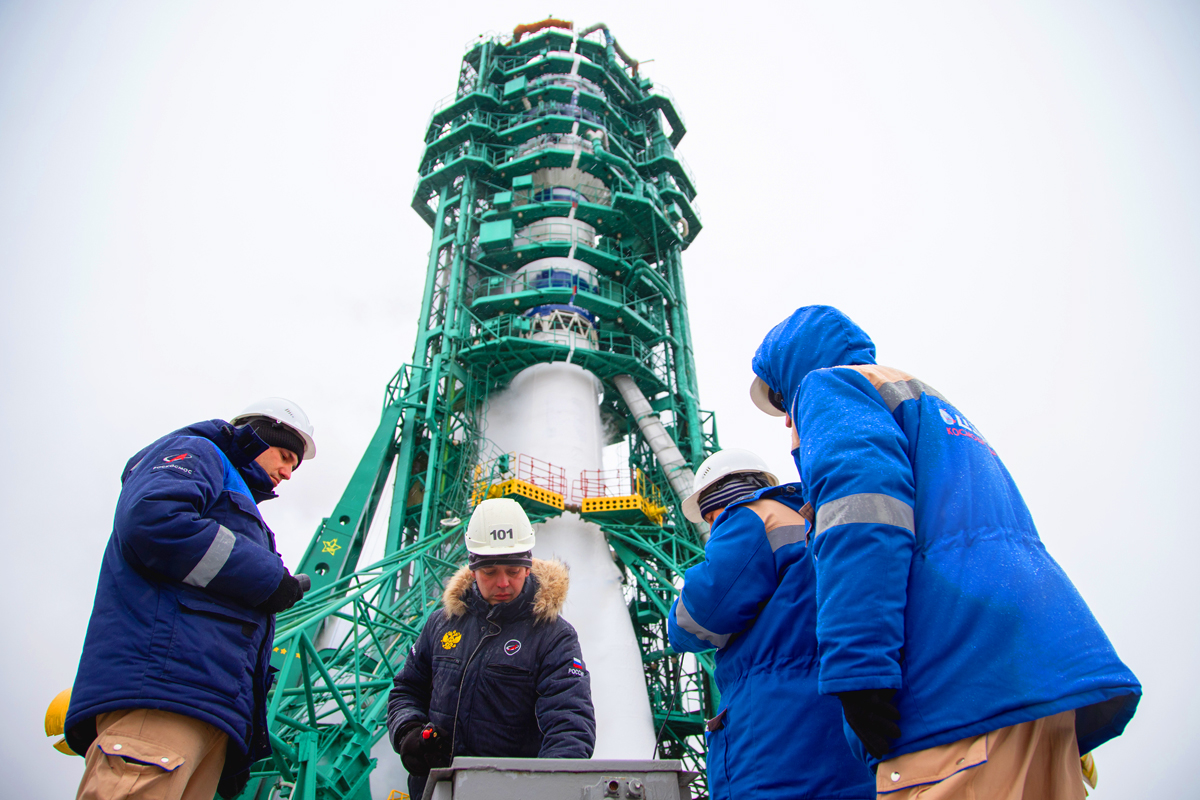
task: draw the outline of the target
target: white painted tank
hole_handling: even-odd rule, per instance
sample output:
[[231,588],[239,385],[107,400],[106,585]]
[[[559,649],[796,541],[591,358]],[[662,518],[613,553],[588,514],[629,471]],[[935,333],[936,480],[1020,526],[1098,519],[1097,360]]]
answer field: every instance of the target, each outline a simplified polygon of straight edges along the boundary
[[533,243],[562,241],[575,242],[593,247],[595,240],[595,228],[580,220],[567,217],[548,217],[523,227],[516,232],[514,239],[514,248]]
[[587,201],[606,205],[611,204],[611,194],[607,185],[597,177],[578,168],[568,167],[551,167],[532,172],[533,190],[535,198],[543,189],[564,188],[577,192]]
[[[653,757],[656,735],[647,696],[640,649],[625,605],[619,573],[600,528],[569,512],[539,525],[534,553],[537,558],[559,558],[571,567],[571,586],[563,616],[578,630],[584,660],[590,673],[597,720],[596,758],[644,759]],[[580,471],[602,469],[603,436],[598,401],[601,386],[591,373],[573,364],[556,363],[536,365],[520,372],[505,391],[492,397],[486,412],[485,435],[503,451],[523,453],[564,468],[569,482],[577,479]]]

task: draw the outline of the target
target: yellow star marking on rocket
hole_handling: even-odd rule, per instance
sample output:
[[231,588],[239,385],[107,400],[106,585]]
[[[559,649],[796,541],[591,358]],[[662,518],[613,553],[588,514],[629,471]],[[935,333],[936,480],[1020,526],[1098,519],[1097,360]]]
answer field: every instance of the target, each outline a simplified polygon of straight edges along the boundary
[[331,554],[336,554],[337,550],[341,549],[341,547],[337,542],[339,541],[335,538],[330,540],[322,540],[323,548],[321,552]]
[[442,637],[441,644],[444,650],[452,650],[461,640],[462,636],[460,632],[456,631],[449,631]]

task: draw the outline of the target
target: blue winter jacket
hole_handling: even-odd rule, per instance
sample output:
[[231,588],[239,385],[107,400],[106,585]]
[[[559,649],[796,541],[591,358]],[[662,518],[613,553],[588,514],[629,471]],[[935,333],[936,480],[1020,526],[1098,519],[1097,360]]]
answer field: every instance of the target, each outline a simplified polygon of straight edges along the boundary
[[230,735],[221,793],[229,796],[248,775],[249,763],[270,754],[264,714],[274,617],[254,609],[279,586],[285,567],[274,547],[274,537],[257,510],[256,501],[274,496],[269,475],[253,460],[268,447],[248,428],[237,429],[218,419],[180,429],[156,441],[132,457],[125,468],[112,533],[102,561],[94,604],[66,719],[68,744],[82,754],[96,737],[95,716],[127,708],[157,708],[208,722]]
[[728,506],[716,520],[702,562],[687,571],[681,595],[668,616],[669,643],[678,652],[697,652],[717,647],[715,676],[721,699],[717,714],[709,725],[707,766],[710,794],[716,800],[739,798],[790,798],[812,800],[819,798],[875,798],[875,781],[869,770],[853,757],[840,736],[842,718],[840,702],[818,693],[815,578],[807,547],[807,522],[797,513],[804,503],[798,483],[762,489]]
[[[1121,661],[1080,595],[1041,542],[1025,503],[997,454],[964,415],[931,387],[899,370],[874,366],[874,346],[864,332],[835,308],[817,306],[801,308],[769,333],[753,358],[754,373],[783,395],[801,437],[796,462],[817,518],[813,552],[818,584],[817,634],[820,645],[820,691],[827,694],[869,688],[895,688],[902,737],[894,741],[890,758],[1075,708],[1079,751],[1085,753],[1122,732],[1135,710],[1142,690],[1136,678]],[[875,764],[848,727],[844,729],[853,749],[870,764]]]

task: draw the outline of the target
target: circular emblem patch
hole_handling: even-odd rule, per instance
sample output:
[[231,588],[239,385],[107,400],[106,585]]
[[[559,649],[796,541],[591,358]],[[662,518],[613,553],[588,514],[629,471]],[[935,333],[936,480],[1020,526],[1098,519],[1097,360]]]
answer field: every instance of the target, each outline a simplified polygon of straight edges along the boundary
[[521,643],[517,640],[513,639],[505,643],[504,648],[505,655],[511,656],[515,655],[521,648]]

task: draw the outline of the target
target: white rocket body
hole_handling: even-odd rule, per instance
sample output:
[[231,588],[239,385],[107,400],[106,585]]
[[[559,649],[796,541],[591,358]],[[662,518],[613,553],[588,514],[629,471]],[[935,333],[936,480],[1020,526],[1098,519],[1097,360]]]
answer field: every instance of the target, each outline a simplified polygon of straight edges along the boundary
[[[623,595],[619,572],[600,528],[569,512],[536,526],[535,558],[558,558],[570,567],[570,588],[563,615],[578,631],[584,661],[590,674],[598,737],[593,758],[644,759],[654,756],[656,736],[643,672],[641,653]],[[569,486],[583,470],[602,470],[603,436],[598,402],[599,382],[592,374],[576,365],[558,362],[532,366],[519,373],[504,392],[492,397],[486,412],[485,435],[503,451],[528,455],[565,469]]]

